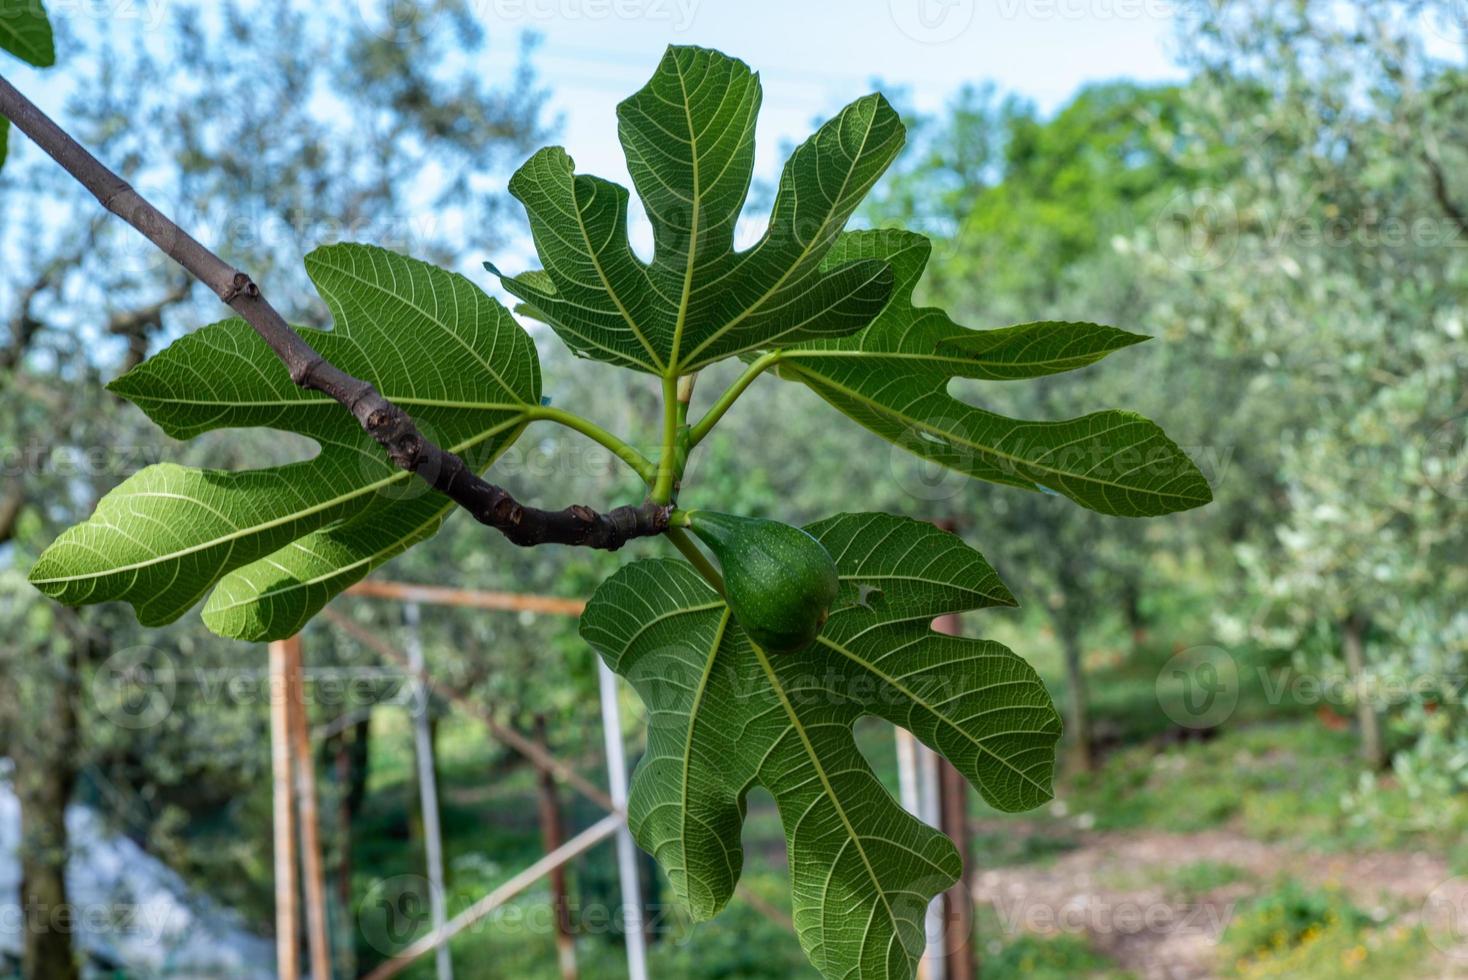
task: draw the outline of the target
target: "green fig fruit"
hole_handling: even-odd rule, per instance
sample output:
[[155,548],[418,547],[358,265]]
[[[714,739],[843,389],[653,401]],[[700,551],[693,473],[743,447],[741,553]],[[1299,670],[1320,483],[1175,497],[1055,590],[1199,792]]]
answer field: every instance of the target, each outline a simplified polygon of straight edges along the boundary
[[689,528],[714,552],[723,570],[726,598],[734,617],[758,646],[771,653],[794,653],[806,648],[816,639],[824,625],[839,588],[837,568],[826,548],[806,531],[778,522],[706,511],[691,512]]

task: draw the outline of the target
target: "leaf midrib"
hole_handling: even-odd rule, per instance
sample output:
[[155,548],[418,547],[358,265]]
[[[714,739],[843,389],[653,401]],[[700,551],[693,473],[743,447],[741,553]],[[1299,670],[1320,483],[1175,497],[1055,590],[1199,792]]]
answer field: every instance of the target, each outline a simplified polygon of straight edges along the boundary
[[663,363],[612,285],[603,268],[599,254],[594,250],[580,205],[580,200],[575,185],[575,174],[572,172],[572,203],[579,231],[587,249],[586,254],[602,283],[603,287],[626,323],[653,361],[653,365],[642,365],[650,368],[656,373],[663,369]]
[[[383,555],[400,546],[402,541],[410,538],[435,522],[441,520],[448,511],[456,505],[452,502],[447,502],[428,519],[415,526],[409,532],[390,544],[357,561],[336,567],[323,574],[309,579],[294,581],[259,593],[247,599],[234,601],[213,608],[215,614],[232,611],[241,607],[254,605],[299,589],[312,587],[342,576],[364,565],[373,564]],[[307,535],[286,545],[312,554],[301,544]]]
[[[517,392],[515,386],[510,385],[494,366],[460,335],[457,330],[404,294],[393,291],[377,280],[370,280],[355,271],[330,261],[328,257],[334,255],[331,250],[315,253],[315,261],[341,275],[360,284],[365,288],[402,304],[418,313],[461,347],[497,382],[506,394],[516,398]],[[354,340],[348,318],[343,315],[343,335]],[[317,287],[325,300],[330,291],[334,298],[336,294],[318,281]],[[496,323],[490,332],[497,333],[501,325]],[[342,310],[342,303],[329,304]],[[476,308],[480,302],[475,299]],[[453,290],[452,281],[449,288]]]
[[[270,521],[239,528],[234,532],[173,552],[152,556],[147,560],[110,568],[94,573],[31,580],[35,586],[68,584],[74,582],[94,580],[150,567],[175,560],[281,526],[339,505],[349,500],[411,478],[416,475],[404,470],[384,479],[357,488],[310,507],[295,511]],[[459,454],[518,424],[525,425],[530,421],[522,416],[504,422],[449,448],[452,453]],[[192,498],[187,498],[194,503],[200,503]]]
[[844,809],[806,731],[763,650],[751,639],[746,636],[746,640],[753,651],[773,690],[776,694],[790,719],[792,729],[797,733],[831,803],[839,817],[859,855],[877,894],[886,910],[895,933],[897,926],[897,920],[882,884],[859,836]]
[[[309,395],[294,399],[266,400],[216,400],[140,395],[126,397],[135,404],[141,403],[213,408],[243,409],[284,407],[299,408],[328,406],[340,410],[340,403],[325,395]],[[383,393],[393,404],[472,411],[501,411],[524,410],[531,406],[525,400],[509,403],[478,402],[412,397],[401,397]]]
[[[716,330],[695,348],[688,357],[689,362],[695,361],[706,348],[751,315],[784,286],[789,278],[809,256],[818,241],[822,238],[822,234],[814,234],[802,249],[798,258],[788,264],[776,282],[762,295],[737,315]],[[852,166],[848,168],[842,180],[840,190],[831,200],[838,201],[844,196],[857,163],[861,158],[876,122],[878,113],[874,111],[864,132],[860,146],[852,158]],[[821,231],[825,230],[830,221],[829,213],[822,222]],[[771,231],[766,231],[767,240]],[[850,111],[850,106],[842,112]]]
[[681,297],[675,322],[667,371],[674,375],[678,374],[678,363],[681,340],[686,324],[697,254],[703,189],[701,183],[699,153],[697,143],[697,135],[691,113],[688,92],[681,62],[675,59],[675,73],[678,78],[685,118],[689,133],[689,143],[692,171],[693,196],[690,203],[691,209],[689,245]]
[[[1109,350],[1093,355],[1078,355],[1030,361],[1006,361],[977,357],[963,357],[915,352],[892,352],[864,349],[804,349],[796,347],[783,350],[783,360],[836,360],[843,359],[860,360],[873,358],[930,362],[936,365],[960,365],[965,367],[1006,368],[1022,368],[1058,365],[1077,363],[1077,367],[1085,367],[1116,351]],[[1009,380],[1005,379],[973,379],[978,380]]]
[[[1043,796],[1049,796],[1049,791],[1042,785],[1017,768],[1005,758],[981,743],[945,714],[925,701],[900,681],[859,655],[822,634],[817,641],[883,680],[930,714],[942,721],[981,751],[988,755],[1001,765],[1037,789]],[[929,630],[932,636],[940,635]]]
[[[968,440],[934,426],[926,420],[914,417],[831,380],[825,375],[803,370],[797,364],[792,369],[814,379],[814,386],[824,385],[862,402],[874,410],[933,434],[942,436],[981,454],[992,456],[1057,477],[1084,482],[1094,486],[1112,488],[1126,493],[1150,495],[1183,501],[1195,501],[1196,497],[1178,492],[1132,486],[1085,475],[1066,472]],[[972,411],[985,411],[950,397],[954,403]]]
[[705,667],[689,711],[682,763],[682,777],[679,807],[680,849],[685,880],[689,879],[689,863],[687,845],[690,835],[688,831],[689,808],[688,801],[695,723],[713,671],[713,667],[727,631],[733,611],[726,605],[718,625],[710,651],[706,659]]

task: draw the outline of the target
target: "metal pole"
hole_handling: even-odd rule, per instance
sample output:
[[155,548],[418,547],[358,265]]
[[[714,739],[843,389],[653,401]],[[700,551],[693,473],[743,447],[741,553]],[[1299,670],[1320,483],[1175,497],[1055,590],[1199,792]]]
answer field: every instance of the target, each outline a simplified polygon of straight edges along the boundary
[[290,743],[290,710],[291,693],[288,666],[290,658],[289,645],[295,640],[272,642],[269,649],[271,749],[272,748],[274,867],[277,973],[280,980],[299,980],[299,962],[297,950],[299,915],[296,881],[297,864]]
[[[425,683],[415,680],[413,704],[415,748],[424,833],[431,919],[434,932],[442,931],[447,921],[442,843],[433,748],[429,717],[430,707],[430,691]],[[405,603],[406,645],[411,673],[417,679],[425,670],[420,626],[421,622],[420,608],[416,602]],[[443,942],[435,951],[437,980],[452,980],[453,972],[449,945]]]
[[[623,821],[616,834],[616,849],[624,914],[624,924],[629,980],[647,980],[645,939],[642,917],[642,903],[635,845],[628,825]],[[614,806],[625,814],[628,794],[628,779],[619,708],[616,676],[598,656],[598,665],[603,727],[606,746],[609,785]]]
[[[900,800],[904,808],[935,828],[940,826],[937,798],[937,781],[936,756],[907,731],[899,727],[894,729],[898,761]],[[923,980],[943,980],[944,952],[942,895],[930,903],[925,914],[925,952],[919,964],[918,976]]]

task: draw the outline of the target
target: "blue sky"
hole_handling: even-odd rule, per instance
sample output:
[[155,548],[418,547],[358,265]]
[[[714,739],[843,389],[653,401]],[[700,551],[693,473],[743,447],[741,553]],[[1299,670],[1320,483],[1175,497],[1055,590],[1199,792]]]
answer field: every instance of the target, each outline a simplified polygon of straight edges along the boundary
[[880,81],[885,86],[906,88],[911,103],[924,110],[939,109],[963,83],[990,80],[1050,110],[1088,82],[1119,77],[1161,81],[1182,76],[1170,58],[1171,0],[845,0],[841,3],[794,0],[473,0],[490,32],[490,57],[510,58],[519,30],[533,29],[544,37],[535,62],[565,122],[560,137],[582,170],[626,182],[616,139],[614,105],[647,79],[666,43],[692,43],[715,47],[743,59],[761,73],[766,94],[758,131],[758,172],[767,179],[778,173],[780,145],[804,138],[816,118],[824,118]]
[[[992,82],[1052,110],[1089,82],[1123,77],[1152,82],[1183,77],[1171,58],[1173,0],[654,0],[466,0],[489,37],[482,70],[495,81],[507,80],[517,61],[521,36],[529,30],[542,38],[532,61],[562,123],[555,140],[568,148],[580,170],[630,185],[616,134],[615,104],[645,83],[668,43],[706,45],[740,57],[761,73],[765,97],[757,131],[756,178],[772,183],[778,175],[784,148],[805,138],[818,122],[872,88],[901,89],[906,103],[926,112],[941,109],[965,83]],[[108,4],[52,0],[49,10],[62,33],[106,31],[120,44],[162,44],[162,27],[178,5],[171,0],[112,0]],[[48,111],[59,114],[75,78],[91,74],[64,67],[41,73],[11,63],[7,73]],[[293,0],[305,11],[333,11],[390,30],[379,18],[405,0]],[[510,270],[536,264],[529,238],[517,234],[496,260]],[[634,246],[649,249],[650,233],[634,195],[629,213]],[[750,214],[740,228],[741,238],[758,235],[763,219]],[[462,270],[484,279],[477,260]]]

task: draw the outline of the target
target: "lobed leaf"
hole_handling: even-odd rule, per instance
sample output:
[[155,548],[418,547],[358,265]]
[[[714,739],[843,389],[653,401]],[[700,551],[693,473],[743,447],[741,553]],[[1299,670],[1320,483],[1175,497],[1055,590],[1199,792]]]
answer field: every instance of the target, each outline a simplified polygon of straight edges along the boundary
[[747,196],[753,166],[753,134],[761,97],[759,78],[742,62],[705,48],[670,46],[650,83],[618,107],[619,132],[633,181],[653,227],[654,257],[646,263],[632,251],[627,235],[628,190],[608,181],[575,173],[572,158],[559,146],[538,151],[513,177],[509,189],[526,208],[543,270],[501,279],[506,289],[522,301],[524,312],[548,323],[577,354],[656,374],[677,375],[755,347],[850,334],[868,324],[886,302],[893,280],[885,263],[876,260],[824,261],[850,215],[902,147],[906,134],[894,109],[877,93],[851,103],[796,150],[783,170],[768,230],[753,248],[735,251],[734,228]]
[[771,656],[750,642],[720,597],[686,563],[669,560],[639,561],[625,567],[599,587],[582,618],[581,635],[638,691],[649,711],[648,749],[633,778],[628,819],[640,845],[655,856],[695,918],[710,918],[730,899],[742,868],[740,836],[748,790],[761,784],[774,795],[786,833],[797,931],[805,952],[826,977],[910,977],[924,945],[923,919],[929,900],[952,885],[961,871],[958,853],[946,837],[906,812],[887,793],[856,746],[852,726],[863,715],[876,715],[904,728],[951,760],[992,806],[1009,811],[1034,807],[1050,798],[1054,748],[1062,727],[1044,685],[1030,666],[998,643],[935,633],[929,623],[939,615],[1015,602],[986,560],[955,536],[923,523],[882,514],[836,516],[807,528],[836,558],[842,589],[817,645],[797,655]]
[[1197,507],[1211,500],[1211,489],[1195,465],[1154,423],[1134,413],[1112,410],[1054,422],[1016,420],[969,405],[947,393],[953,378],[1014,381],[1080,368],[1145,338],[1109,327],[1082,323],[1037,323],[979,332],[959,326],[940,310],[914,306],[912,296],[930,254],[930,243],[921,235],[897,230],[844,233],[826,259],[831,265],[872,258],[889,263],[897,279],[891,299],[877,318],[859,333],[839,339],[812,342],[786,349],[779,363],[780,376],[805,383],[840,411],[877,434],[911,452],[977,478],[1018,487],[1057,492],[1094,511],[1119,516],[1154,516]]
[[[434,533],[454,504],[391,463],[378,445],[335,400],[296,387],[264,342],[241,320],[228,320],[187,335],[110,386],[140,407],[170,435],[184,440],[220,428],[261,427],[296,433],[316,441],[320,453],[304,463],[243,472],[192,469],[169,464],[145,468],[106,496],[88,521],[63,533],[38,560],[30,579],[46,594],[69,605],[127,600],[146,626],[175,620],[218,584],[204,612],[206,623],[221,635],[252,641],[291,636],[333,596],[383,562]],[[540,401],[539,367],[531,340],[503,307],[463,277],[378,248],[358,244],[319,248],[305,260],[309,274],[334,316],[334,331],[301,331],[321,354],[347,372],[366,379],[414,417],[422,430],[482,471],[524,430],[526,410]]]

